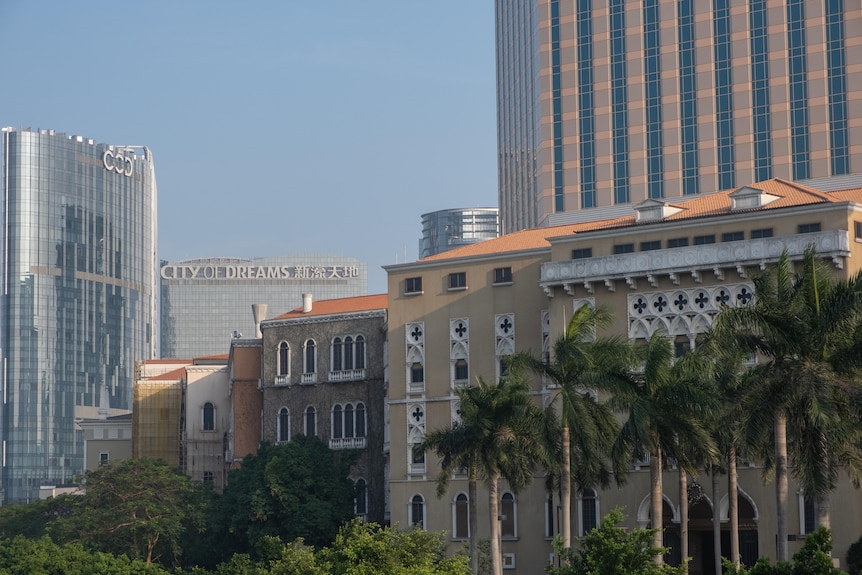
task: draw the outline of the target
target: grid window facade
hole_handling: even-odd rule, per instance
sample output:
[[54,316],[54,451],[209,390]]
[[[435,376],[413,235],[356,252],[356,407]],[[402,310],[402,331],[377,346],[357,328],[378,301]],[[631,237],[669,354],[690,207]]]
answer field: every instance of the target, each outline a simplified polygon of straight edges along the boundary
[[450,273],[448,277],[449,281],[448,286],[449,289],[464,289],[467,287],[466,276],[466,272],[453,272],[455,273]]
[[634,243],[628,243],[626,244],[619,244],[614,246],[613,251],[614,254],[623,254],[630,253],[634,252]]
[[422,276],[419,277],[405,278],[405,293],[409,294],[414,293],[420,293],[423,291],[422,280]]
[[592,248],[581,248],[579,249],[574,249],[572,252],[572,259],[584,259],[592,257]]
[[741,231],[734,232],[727,232],[722,234],[722,242],[741,241],[744,239],[744,233]]
[[494,284],[503,284],[512,283],[512,267],[503,267],[501,268],[494,268]]
[[764,228],[762,229],[756,229],[751,231],[751,239],[761,239],[766,238],[773,237],[773,228]]

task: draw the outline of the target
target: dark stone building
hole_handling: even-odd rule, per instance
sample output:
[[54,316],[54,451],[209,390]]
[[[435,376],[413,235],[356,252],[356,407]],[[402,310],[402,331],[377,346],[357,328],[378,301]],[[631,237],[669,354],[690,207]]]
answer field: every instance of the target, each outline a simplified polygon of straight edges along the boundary
[[298,434],[318,436],[333,449],[360,449],[361,455],[351,474],[351,479],[365,490],[357,495],[356,513],[369,521],[385,523],[385,458],[384,454],[385,354],[387,323],[387,294],[325,300],[313,302],[310,293],[303,297],[303,306],[260,324],[263,342],[262,409],[262,440],[278,443],[289,441]]

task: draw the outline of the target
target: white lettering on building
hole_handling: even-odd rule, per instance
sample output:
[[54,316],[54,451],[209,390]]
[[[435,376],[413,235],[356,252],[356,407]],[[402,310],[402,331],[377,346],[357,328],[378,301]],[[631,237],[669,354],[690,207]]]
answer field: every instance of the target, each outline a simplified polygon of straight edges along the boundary
[[280,280],[296,279],[294,280],[311,279],[327,280],[332,279],[346,279],[359,277],[359,266],[320,266],[316,265],[288,266],[202,265],[164,265],[160,271],[161,278],[167,280],[255,280],[259,279]]

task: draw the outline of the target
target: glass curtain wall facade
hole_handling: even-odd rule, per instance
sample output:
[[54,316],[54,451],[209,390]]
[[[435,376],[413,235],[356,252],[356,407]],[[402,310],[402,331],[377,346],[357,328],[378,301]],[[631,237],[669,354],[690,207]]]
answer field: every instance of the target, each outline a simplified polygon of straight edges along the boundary
[[632,205],[647,199],[670,199],[734,188],[740,182],[756,182],[775,177],[791,180],[827,177],[862,172],[862,124],[850,121],[862,116],[862,72],[846,63],[862,61],[862,46],[846,39],[862,27],[862,8],[842,0],[496,0],[499,203],[503,234],[545,224],[553,214]]
[[21,503],[37,499],[40,485],[62,485],[82,475],[84,448],[82,431],[76,428],[75,419],[97,417],[100,410],[113,415],[131,411],[135,362],[157,357],[156,187],[152,154],[145,148],[96,144],[93,140],[46,131],[2,129],[2,298],[0,308],[0,348],[3,362],[1,423],[3,500],[7,503]]
[[203,356],[228,353],[232,337],[254,338],[256,334],[252,304],[267,304],[267,314],[271,317],[293,310],[303,304],[302,294],[310,293],[315,301],[367,295],[367,264],[354,258],[319,254],[298,254],[254,259],[224,258],[208,258],[174,262],[161,262],[161,357],[190,359]]
[[423,234],[419,244],[419,259],[424,258],[462,246],[483,241],[497,237],[499,233],[498,208],[468,208],[466,209],[452,209],[436,211],[422,215]]

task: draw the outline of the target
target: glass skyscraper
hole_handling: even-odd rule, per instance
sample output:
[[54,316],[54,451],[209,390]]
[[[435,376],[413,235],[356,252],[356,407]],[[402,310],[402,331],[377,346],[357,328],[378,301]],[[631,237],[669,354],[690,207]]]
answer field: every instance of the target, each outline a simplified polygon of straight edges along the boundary
[[191,359],[202,356],[229,353],[231,337],[255,338],[255,324],[251,305],[266,304],[268,316],[274,317],[302,306],[304,293],[310,293],[314,300],[322,300],[367,295],[367,264],[354,258],[320,254],[297,254],[255,259],[211,258],[161,263],[161,357]]
[[846,40],[862,29],[862,12],[857,1],[825,0],[496,0],[499,202],[503,234],[556,221],[554,214],[633,204],[648,199],[669,199],[724,190],[775,177],[794,181],[861,172],[862,125],[852,119],[862,117],[862,72],[852,65],[862,61],[862,44]]
[[2,410],[0,414],[3,500],[8,503],[26,502],[38,497],[39,486],[65,484],[83,472],[84,442],[75,420],[96,417],[100,409],[113,415],[130,411],[136,362],[158,357],[156,235],[156,187],[152,154],[147,148],[98,144],[90,139],[43,130],[35,131],[4,128],[2,132],[2,288],[0,303],[0,353],[2,357]]
[[424,258],[462,246],[498,237],[499,233],[498,208],[457,208],[441,210],[421,215],[423,232],[419,245],[419,259]]

